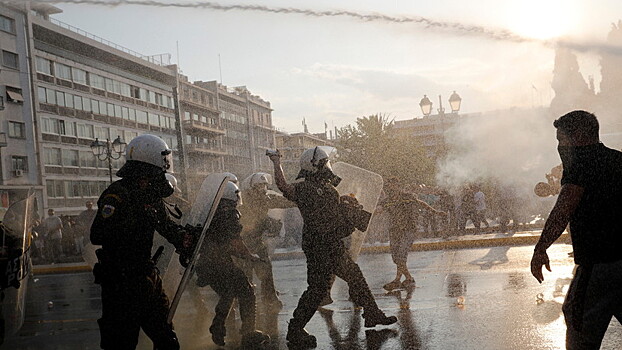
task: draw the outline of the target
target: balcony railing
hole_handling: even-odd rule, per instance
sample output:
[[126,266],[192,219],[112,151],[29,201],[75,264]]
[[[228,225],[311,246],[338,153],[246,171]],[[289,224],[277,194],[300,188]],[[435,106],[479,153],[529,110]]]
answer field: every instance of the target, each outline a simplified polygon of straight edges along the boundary
[[227,154],[225,150],[222,148],[216,147],[206,144],[194,143],[190,143],[192,144],[186,144],[186,148],[188,152],[195,152],[214,155],[218,156],[222,156]]
[[137,52],[117,44],[93,34],[87,32],[81,29],[60,21],[54,18],[50,18],[50,22],[61,27],[83,36],[131,55],[147,61],[153,64],[164,66],[170,65],[171,54],[161,54],[149,56],[141,54]]
[[225,131],[221,127],[209,124],[208,124],[193,120],[186,120],[182,122],[182,124],[185,129],[192,128],[198,129],[204,131],[222,135],[226,134],[225,133]]

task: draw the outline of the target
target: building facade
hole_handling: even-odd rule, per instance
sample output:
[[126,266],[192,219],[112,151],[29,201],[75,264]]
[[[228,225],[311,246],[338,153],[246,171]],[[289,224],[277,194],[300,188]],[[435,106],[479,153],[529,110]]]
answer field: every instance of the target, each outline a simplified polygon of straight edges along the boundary
[[[29,61],[27,14],[18,7],[0,4],[0,47],[1,51],[0,84],[0,219],[10,204],[27,197],[29,190],[35,190],[39,204],[44,200],[43,188],[38,163],[39,149],[37,148],[35,128],[33,116],[33,104],[31,78],[31,69]],[[41,7],[53,11],[54,7],[41,5]]]
[[[49,13],[31,12],[27,14],[32,35],[32,54],[31,65],[35,106],[35,131],[41,159],[40,168],[44,193],[43,208],[55,208],[59,214],[74,215],[84,209],[85,200],[96,200],[110,182],[109,161],[96,158],[89,147],[95,140],[112,141],[118,137],[128,143],[136,136],[145,133],[159,135],[172,149],[177,150],[177,131],[173,89],[176,84],[176,66],[166,66],[166,62],[156,62],[150,57],[142,56],[91,35],[87,37],[71,26],[48,18]],[[125,160],[122,154],[118,159],[112,161],[112,179],[116,180],[115,174]],[[178,157],[172,169],[179,167]]]

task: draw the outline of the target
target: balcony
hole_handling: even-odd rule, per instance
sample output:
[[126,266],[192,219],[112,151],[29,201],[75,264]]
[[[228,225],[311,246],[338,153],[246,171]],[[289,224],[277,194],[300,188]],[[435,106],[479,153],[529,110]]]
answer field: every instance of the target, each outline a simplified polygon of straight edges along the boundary
[[220,127],[213,125],[206,124],[198,121],[192,120],[186,120],[182,122],[182,125],[186,131],[187,130],[191,129],[200,130],[206,132],[220,135],[224,135],[225,131]]
[[227,155],[227,153],[224,149],[205,144],[199,144],[196,143],[192,144],[186,144],[187,152],[192,153],[197,153],[214,156],[222,156]]

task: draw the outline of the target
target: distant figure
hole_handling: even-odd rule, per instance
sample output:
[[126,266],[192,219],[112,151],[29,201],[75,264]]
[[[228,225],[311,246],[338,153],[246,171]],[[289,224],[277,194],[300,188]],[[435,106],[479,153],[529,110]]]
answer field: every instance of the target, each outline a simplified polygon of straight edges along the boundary
[[46,254],[51,263],[59,262],[61,258],[62,252],[62,234],[63,224],[61,218],[55,215],[55,210],[50,208],[48,211],[48,218],[45,219],[43,223],[45,232],[45,245],[47,249],[48,254]]
[[470,185],[466,185],[462,193],[460,209],[461,207],[461,216],[458,229],[463,233],[465,233],[467,221],[470,219],[476,227],[479,227],[479,224],[476,225],[476,211],[474,197],[474,193],[473,189]]
[[93,209],[93,202],[88,200],[85,204],[86,210],[82,211],[75,219],[75,229],[74,234],[76,253],[81,255],[84,245],[84,240],[90,232],[90,228],[97,213],[97,210]]
[[[386,290],[390,291],[401,288],[411,288],[415,286],[415,280],[408,270],[407,265],[408,254],[414,240],[419,210],[429,211],[429,215],[433,215],[443,213],[433,208],[425,202],[418,199],[415,195],[408,193],[403,190],[398,178],[394,177],[390,177],[386,179],[384,190],[386,194],[386,198],[382,200],[380,204],[382,209],[388,211],[390,218],[390,247],[392,259],[396,266],[396,275],[394,279],[382,287]],[[401,281],[403,275],[405,280]]]
[[563,310],[567,327],[566,340],[566,349],[598,349],[613,315],[622,323],[622,222],[619,218],[622,208],[622,152],[605,147],[599,140],[599,124],[595,116],[589,112],[577,110],[560,117],[553,124],[557,130],[558,150],[564,169],[561,181],[562,186],[555,205],[548,218],[539,241],[536,245],[531,262],[531,272],[539,282],[543,281],[542,265],[551,272],[549,258],[545,250],[562,234],[569,222],[573,246],[576,271],[565,299]]
[[479,229],[482,222],[488,228],[490,227],[487,221],[486,216],[487,205],[486,204],[486,197],[477,184],[473,188],[474,193],[475,215],[474,217],[475,221],[473,221],[475,228]]

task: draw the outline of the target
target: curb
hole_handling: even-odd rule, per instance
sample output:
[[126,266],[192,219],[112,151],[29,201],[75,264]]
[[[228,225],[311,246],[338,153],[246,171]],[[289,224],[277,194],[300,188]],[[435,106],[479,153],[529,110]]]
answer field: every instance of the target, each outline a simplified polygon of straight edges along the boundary
[[[411,251],[420,251],[451,250],[473,248],[481,248],[503,246],[522,246],[535,245],[539,239],[540,235],[539,232],[536,234],[521,234],[509,236],[502,234],[498,234],[493,237],[477,237],[470,239],[464,239],[423,242],[415,242],[411,247]],[[44,265],[37,265],[33,266],[33,274],[49,274],[87,272],[93,271],[91,266],[85,263],[72,263],[70,264]],[[273,261],[282,260],[300,259],[306,257],[302,251],[293,251],[275,253],[272,257]],[[377,254],[390,253],[390,248],[387,244],[382,246],[370,246],[361,248],[361,254]],[[554,243],[571,243],[569,234],[565,233]]]

